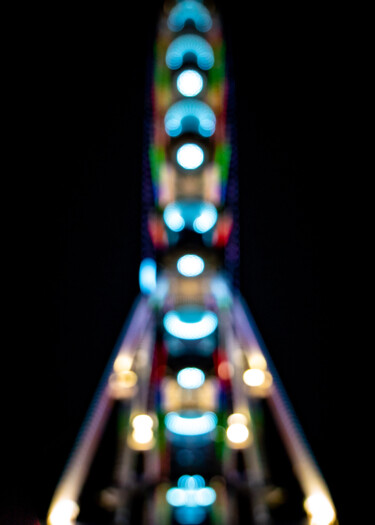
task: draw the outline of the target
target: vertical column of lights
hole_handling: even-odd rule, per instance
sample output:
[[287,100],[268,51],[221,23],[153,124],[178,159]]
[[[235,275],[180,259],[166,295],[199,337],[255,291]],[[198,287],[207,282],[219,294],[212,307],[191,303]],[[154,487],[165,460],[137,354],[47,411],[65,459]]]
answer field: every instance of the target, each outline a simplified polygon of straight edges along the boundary
[[[219,219],[216,205],[220,203],[221,196],[217,179],[211,175],[210,187],[204,184],[209,170],[213,171],[212,152],[216,147],[215,135],[217,123],[217,116],[207,100],[210,87],[208,73],[215,63],[215,53],[209,41],[213,24],[211,15],[206,7],[198,1],[189,0],[177,3],[169,13],[167,21],[170,39],[168,46],[165,50],[165,63],[172,73],[170,88],[174,95],[169,98],[171,103],[160,112],[163,118],[165,136],[162,140],[157,130],[154,139],[166,145],[166,159],[170,161],[169,173],[174,173],[175,185],[172,191],[165,190],[166,181],[162,166],[159,166],[159,203],[164,205],[163,220],[170,246],[177,243],[181,232],[188,229],[197,236],[196,253],[186,253],[182,247],[175,261],[176,280],[192,283],[194,279],[205,278],[206,263],[201,253],[201,238],[207,249],[212,249],[215,228]],[[166,383],[165,391],[167,410],[164,421],[168,441],[177,458],[196,454],[200,450],[209,450],[214,444],[218,419],[213,401],[214,381],[192,359],[191,366],[182,365],[175,378]],[[206,520],[216,500],[216,491],[206,484],[210,481],[202,475],[207,468],[203,457],[201,462],[189,464],[189,474],[183,472],[185,463],[178,468],[171,468],[171,486],[165,494],[165,500],[172,509],[174,520],[182,524],[198,524]],[[184,297],[184,306],[167,311],[162,319],[165,336],[189,345],[179,355],[183,357],[194,351],[199,354],[200,345],[214,336],[218,325],[218,318],[215,312],[193,302]],[[184,183],[192,175],[200,184],[201,190],[195,190],[194,196],[184,191]],[[164,201],[169,194],[169,202]]]

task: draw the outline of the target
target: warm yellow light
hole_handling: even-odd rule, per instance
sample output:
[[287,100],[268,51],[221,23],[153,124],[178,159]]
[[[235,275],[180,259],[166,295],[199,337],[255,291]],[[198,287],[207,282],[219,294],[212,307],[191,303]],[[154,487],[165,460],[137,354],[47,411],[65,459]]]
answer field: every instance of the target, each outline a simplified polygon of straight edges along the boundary
[[132,395],[133,393],[131,389],[136,385],[138,379],[136,373],[132,371],[128,370],[124,370],[124,371],[112,373],[109,378],[108,382],[111,395],[117,399],[126,398]]
[[77,517],[79,513],[79,506],[75,501],[67,499],[63,499],[56,502],[51,511],[48,517],[48,525],[71,525]]
[[247,425],[248,421],[247,417],[243,414],[239,413],[234,413],[230,415],[227,420],[228,425],[239,424]]
[[232,423],[227,429],[227,437],[229,441],[235,445],[241,445],[245,444],[248,440],[249,436],[249,431],[245,424],[241,423]]
[[323,493],[317,492],[311,495],[306,499],[304,503],[304,507],[306,511],[310,517],[311,521],[311,525],[329,525],[333,523],[335,519],[335,511],[332,505],[327,497]]
[[153,432],[151,428],[143,427],[141,428],[136,428],[133,430],[132,437],[135,442],[141,445],[145,445],[151,443],[153,439]]
[[142,430],[151,430],[153,427],[154,423],[152,417],[146,414],[140,414],[136,416],[135,416],[132,422],[132,424],[133,428],[141,431]]
[[263,355],[258,351],[249,356],[248,360],[249,364],[250,367],[253,368],[262,370],[266,370],[267,368],[267,363]]
[[243,375],[243,380],[246,385],[253,387],[257,387],[262,386],[265,380],[265,373],[264,371],[260,369],[253,368],[245,371]]
[[133,357],[128,354],[119,354],[116,359],[114,363],[113,368],[115,372],[120,373],[118,372],[128,371],[131,369],[133,362]]

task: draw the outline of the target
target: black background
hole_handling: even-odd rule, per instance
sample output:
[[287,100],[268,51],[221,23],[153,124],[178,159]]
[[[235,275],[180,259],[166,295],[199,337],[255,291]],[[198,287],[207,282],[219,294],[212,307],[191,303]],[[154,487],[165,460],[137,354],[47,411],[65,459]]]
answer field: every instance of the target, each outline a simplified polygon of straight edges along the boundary
[[[100,7],[77,10],[64,7],[32,14],[33,24],[29,24],[26,16],[20,58],[13,67],[18,79],[10,107],[12,115],[9,133],[15,144],[11,167],[12,209],[6,221],[17,233],[10,236],[10,273],[5,275],[12,289],[7,310],[17,318],[6,353],[11,358],[4,397],[7,445],[3,447],[3,496],[6,508],[16,508],[42,519],[107,360],[138,290],[138,271],[140,256],[141,181],[146,63],[151,51],[160,2],[127,6],[127,11]],[[336,502],[341,520],[345,524],[345,472],[351,461],[340,448],[348,430],[340,409],[347,403],[343,385],[345,354],[351,347],[342,316],[346,299],[345,262],[348,255],[344,200],[346,175],[349,169],[344,102],[341,86],[341,64],[345,53],[337,44],[337,15],[319,6],[246,6],[237,0],[221,3],[235,75],[240,188],[241,290],[247,300]]]

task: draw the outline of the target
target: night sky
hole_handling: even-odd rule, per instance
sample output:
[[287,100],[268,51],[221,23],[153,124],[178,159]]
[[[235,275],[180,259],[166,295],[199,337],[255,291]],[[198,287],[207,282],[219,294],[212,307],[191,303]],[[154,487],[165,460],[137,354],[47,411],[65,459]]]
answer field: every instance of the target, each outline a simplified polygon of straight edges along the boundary
[[[146,64],[151,51],[159,1],[150,6],[134,5],[127,14],[103,7],[82,12],[53,10],[48,27],[40,22],[31,30],[22,64],[25,87],[16,143],[14,190],[16,205],[10,219],[20,233],[12,238],[12,285],[17,290],[8,306],[18,317],[9,352],[12,388],[4,393],[8,444],[4,449],[5,489],[1,492],[7,507],[19,508],[42,518],[113,347],[138,290],[138,270],[140,258],[141,185]],[[346,343],[340,314],[342,307],[342,250],[340,181],[346,162],[340,138],[335,67],[340,57],[332,40],[329,13],[302,6],[285,11],[285,6],[249,7],[246,15],[241,11],[243,4],[237,0],[223,3],[224,20],[235,72],[240,196],[241,287],[330,488],[339,512],[343,508],[340,443],[342,428],[342,353]]]

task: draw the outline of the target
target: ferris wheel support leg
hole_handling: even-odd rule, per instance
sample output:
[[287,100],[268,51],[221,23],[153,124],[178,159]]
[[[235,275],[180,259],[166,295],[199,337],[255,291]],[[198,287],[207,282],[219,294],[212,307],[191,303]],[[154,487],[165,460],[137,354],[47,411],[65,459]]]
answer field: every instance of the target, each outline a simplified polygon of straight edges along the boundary
[[80,494],[114,403],[114,399],[109,387],[109,379],[113,371],[117,359],[128,363],[130,369],[136,352],[139,339],[144,332],[151,318],[151,312],[146,298],[140,296],[136,301],[119,337],[88,412],[80,431],[72,452],[54,493],[48,513],[47,525],[54,525],[64,520],[74,521],[79,513],[78,499]]

